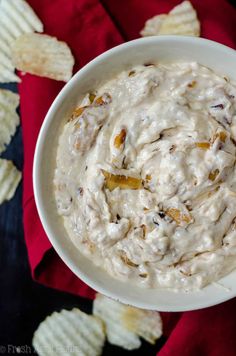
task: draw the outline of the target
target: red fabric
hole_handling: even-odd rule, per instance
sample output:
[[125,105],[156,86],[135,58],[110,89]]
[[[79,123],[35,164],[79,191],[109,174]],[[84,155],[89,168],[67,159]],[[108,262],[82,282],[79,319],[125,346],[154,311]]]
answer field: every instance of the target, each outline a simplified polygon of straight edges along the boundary
[[[63,83],[26,74],[22,78],[22,82],[19,86],[19,90],[21,98],[21,112],[23,133],[24,149],[23,195],[24,225],[25,236],[29,259],[33,278],[43,284],[62,290],[66,290],[76,294],[91,298],[94,296],[94,291],[82,282],[70,271],[53,250],[40,222],[37,212],[33,195],[32,176],[32,168],[35,145],[39,130],[49,107],[56,96],[63,86]],[[95,57],[110,48],[123,42],[123,40],[110,18],[98,0],[43,0],[39,1],[35,0],[28,1],[36,12],[44,24],[45,33],[56,36],[59,40],[65,40],[71,48],[76,59],[75,71]]]
[[[108,49],[125,41],[140,37],[139,33],[147,19],[162,12],[167,12],[180,2],[179,0],[73,0],[28,0],[45,25],[45,32],[67,42],[70,46],[76,59],[75,72],[93,58]],[[25,235],[32,275],[35,280],[48,286],[90,298],[94,297],[94,291],[87,286],[72,273],[59,258],[50,244],[39,220],[34,200],[32,182],[32,168],[35,145],[39,130],[49,106],[64,84],[62,83],[26,74],[22,78],[22,82],[19,86],[21,98],[21,109],[24,149],[24,189],[23,198]],[[168,339],[158,356],[172,355],[191,356],[199,355],[204,356],[236,355],[236,339],[233,333],[236,329],[236,298],[218,306],[198,311],[179,313],[162,313],[164,324],[164,332]],[[208,38],[236,48],[236,10],[225,0],[191,0],[197,10],[202,29],[202,37]]]

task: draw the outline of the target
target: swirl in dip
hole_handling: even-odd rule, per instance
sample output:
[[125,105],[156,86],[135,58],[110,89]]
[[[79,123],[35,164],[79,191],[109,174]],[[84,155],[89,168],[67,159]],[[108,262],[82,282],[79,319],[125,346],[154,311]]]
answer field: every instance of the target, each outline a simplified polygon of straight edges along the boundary
[[236,180],[235,169],[236,147],[236,86],[227,79],[196,63],[178,63],[140,65],[123,72],[95,91],[85,96],[66,123],[60,136],[57,154],[57,163],[54,180],[56,201],[59,214],[63,216],[65,227],[69,236],[82,253],[89,257],[94,264],[101,266],[114,277],[148,287],[153,287],[191,290],[200,288],[232,271],[236,266]]

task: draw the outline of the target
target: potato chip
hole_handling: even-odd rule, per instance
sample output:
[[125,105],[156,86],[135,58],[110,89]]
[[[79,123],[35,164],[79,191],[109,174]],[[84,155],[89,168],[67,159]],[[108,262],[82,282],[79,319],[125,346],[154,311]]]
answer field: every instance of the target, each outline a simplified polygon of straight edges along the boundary
[[43,321],[35,332],[33,338],[32,343],[39,356],[50,355],[63,355],[86,356],[98,356],[102,354],[103,346],[105,342],[105,330],[103,322],[98,318],[84,313],[78,309],[74,308],[72,311],[63,310],[60,312],[55,312]]
[[147,21],[144,28],[140,33],[142,36],[159,35],[167,35],[165,34],[179,35],[200,36],[200,23],[198,20],[196,12],[192,5],[189,1],[185,1],[175,7],[170,11],[168,15],[159,15],[152,18]]
[[100,294],[97,294],[95,299],[93,303],[93,314],[101,318],[104,322],[106,326],[106,332],[108,340],[111,344],[116,345],[128,350],[133,350],[138,348],[141,346],[141,342],[138,336],[133,332],[126,329],[122,323],[122,314],[126,306],[116,301],[106,297]]
[[0,35],[0,82],[6,83],[9,82],[20,82],[20,78],[15,74],[15,70],[11,57],[11,48],[9,44],[5,39],[1,38],[1,33]]
[[113,344],[117,345],[130,350],[137,348],[141,345],[140,339],[137,337],[141,337],[153,345],[157,339],[162,335],[162,323],[160,315],[158,312],[154,311],[145,310],[129,306],[113,300],[100,294],[97,294],[93,304],[93,313],[101,318],[105,322],[108,341]]
[[6,145],[10,143],[11,137],[14,135],[16,128],[19,124],[19,117],[17,113],[16,112],[16,108],[18,107],[19,103],[19,95],[12,92],[8,90],[2,89],[0,89],[0,123],[1,127],[0,134],[0,153],[4,151]]
[[[16,82],[20,82],[20,78],[15,74],[15,69],[11,59],[2,51],[1,53],[0,51],[0,82],[3,83]],[[1,52],[1,48],[0,50]]]
[[5,28],[12,38],[15,39],[22,34],[36,31],[39,32],[43,32],[43,25],[42,23],[33,10],[27,2],[23,0],[1,0],[0,5],[0,21],[1,27]]
[[17,38],[13,45],[13,61],[17,69],[26,72],[40,76],[46,77],[57,80],[67,81],[71,78],[74,61],[72,54],[68,45],[64,42],[58,41],[55,37],[39,34],[26,34]]
[[21,172],[19,172],[12,162],[8,160],[4,159],[0,159],[0,204],[7,200],[10,200],[14,195],[18,185],[21,179]]
[[20,78],[15,74],[15,68],[12,62],[11,56],[12,50],[11,46],[15,39],[22,34],[36,31],[41,32],[43,31],[43,25],[39,19],[29,5],[23,0],[1,0],[0,5],[0,24],[1,28],[0,35],[0,82],[4,83],[13,82],[20,82]]
[[[0,34],[0,38],[4,41],[5,41],[8,46],[10,51],[11,51],[11,49],[10,45],[15,39],[14,35],[13,37],[12,35],[5,26],[2,26]],[[0,7],[0,16],[2,12],[1,9],[1,5]],[[1,24],[1,19],[0,22]]]
[[6,89],[0,89],[0,104],[1,104],[3,100],[8,109],[12,108],[12,111],[15,111],[19,105],[20,99],[19,95],[18,94]]
[[162,335],[162,323],[161,318],[159,313],[155,311],[144,310],[129,306],[125,306],[121,317],[124,327],[133,332],[144,339],[149,343],[154,344],[158,338]]
[[11,48],[6,41],[6,40],[0,37],[0,54],[3,55],[3,54],[9,58],[11,57]]
[[164,19],[169,15],[163,14],[159,15],[157,15],[152,18],[147,20],[143,29],[140,33],[141,36],[143,37],[147,36],[151,36],[159,34],[160,29]]
[[163,22],[160,29],[159,34],[172,34],[183,35],[196,36],[200,36],[200,22],[198,21],[196,12],[189,1],[184,1],[179,5],[174,8]]
[[17,82],[17,83],[21,81],[19,77],[13,72],[5,67],[0,63],[0,83],[6,83]]

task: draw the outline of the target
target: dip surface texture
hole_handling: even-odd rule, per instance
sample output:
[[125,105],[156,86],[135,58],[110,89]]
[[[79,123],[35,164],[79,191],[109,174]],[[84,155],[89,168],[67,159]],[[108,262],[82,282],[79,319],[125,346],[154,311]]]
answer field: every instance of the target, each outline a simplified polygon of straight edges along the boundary
[[59,140],[54,181],[56,202],[59,214],[63,216],[65,228],[77,248],[97,265],[102,267],[111,275],[122,280],[128,280],[141,286],[191,290],[200,288],[232,271],[236,266],[236,180],[235,169],[236,147],[236,86],[227,79],[196,63],[180,63],[140,65],[123,72],[94,92],[87,94],[66,122]]

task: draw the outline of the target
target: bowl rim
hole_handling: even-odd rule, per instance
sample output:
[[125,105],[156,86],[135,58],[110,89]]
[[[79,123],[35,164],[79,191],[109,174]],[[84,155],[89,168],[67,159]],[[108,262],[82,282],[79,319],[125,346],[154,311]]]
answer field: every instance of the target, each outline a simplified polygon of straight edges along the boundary
[[[59,241],[48,224],[45,213],[43,200],[40,194],[40,176],[39,172],[40,168],[39,162],[43,153],[44,144],[44,140],[49,126],[55,117],[55,114],[63,101],[65,100],[70,89],[79,78],[82,75],[89,71],[91,67],[108,58],[113,54],[118,53],[121,49],[134,47],[136,44],[152,42],[160,43],[167,41],[184,41],[186,44],[191,43],[202,44],[216,49],[223,50],[236,56],[236,51],[230,47],[208,39],[186,36],[163,35],[161,36],[152,36],[144,38],[140,38],[121,44],[110,49],[96,57],[79,70],[64,86],[55,98],[48,111],[41,126],[37,139],[34,155],[33,164],[33,189],[35,201],[40,220],[47,236],[53,247],[59,256],[72,272],[85,283],[96,291],[121,302],[141,308],[148,309],[153,309],[157,310],[157,306],[151,305],[145,301],[136,303],[130,298],[122,295],[121,299],[89,277],[77,266],[74,263],[63,249]],[[230,292],[213,301],[209,297],[210,300],[205,302],[189,303],[185,306],[179,306],[175,305],[172,307],[169,305],[161,307],[160,311],[187,311],[205,308],[221,303],[234,297],[236,294],[235,292]],[[177,296],[178,292],[173,291]]]

